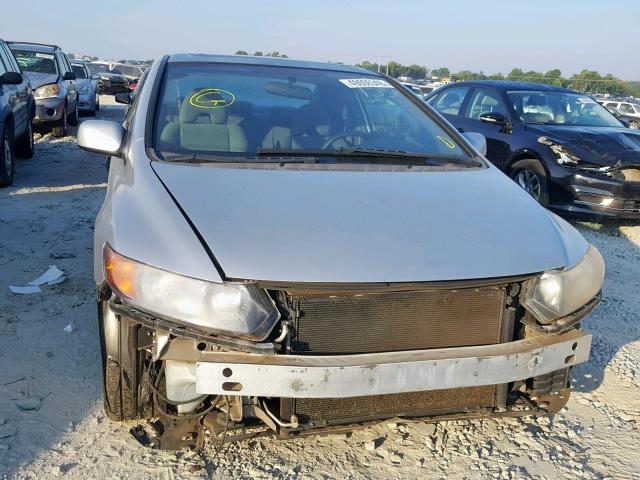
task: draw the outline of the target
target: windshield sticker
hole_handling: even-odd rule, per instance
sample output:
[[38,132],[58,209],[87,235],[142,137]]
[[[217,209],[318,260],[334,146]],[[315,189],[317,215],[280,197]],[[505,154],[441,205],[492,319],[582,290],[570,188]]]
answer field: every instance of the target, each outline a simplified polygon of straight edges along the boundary
[[454,142],[448,138],[439,135],[435,137],[439,140],[446,146],[450,149],[455,149],[456,146]]
[[37,54],[36,52],[35,57],[39,58],[52,59],[54,58],[54,56],[50,54],[38,53]]
[[235,95],[228,91],[216,88],[206,88],[198,91],[189,97],[189,103],[195,107],[208,109],[228,107],[234,103],[236,98]]
[[387,81],[379,79],[368,79],[361,78],[357,79],[340,79],[338,80],[349,88],[394,88]]

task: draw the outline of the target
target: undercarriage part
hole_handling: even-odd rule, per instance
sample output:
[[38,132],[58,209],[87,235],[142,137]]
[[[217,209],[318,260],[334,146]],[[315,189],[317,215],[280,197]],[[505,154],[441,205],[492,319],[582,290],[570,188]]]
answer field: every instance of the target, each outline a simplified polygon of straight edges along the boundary
[[148,423],[148,428],[145,429],[142,425],[138,425],[130,429],[132,436],[144,446],[156,449],[169,450],[192,449],[201,450],[204,446],[204,431],[198,419],[194,418],[190,419],[177,419],[165,417],[160,417],[159,419]]
[[336,398],[282,399],[280,415],[285,419],[295,415],[304,427],[308,428],[389,418],[390,416],[409,417],[434,416],[462,412],[489,410],[505,405],[497,405],[498,398],[506,398],[506,385],[452,389],[346,398]]

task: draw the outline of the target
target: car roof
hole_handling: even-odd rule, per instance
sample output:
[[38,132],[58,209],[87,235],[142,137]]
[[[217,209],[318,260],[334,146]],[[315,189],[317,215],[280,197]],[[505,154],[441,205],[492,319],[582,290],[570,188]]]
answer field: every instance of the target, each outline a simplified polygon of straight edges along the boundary
[[59,47],[52,45],[37,44],[25,42],[8,42],[12,48],[18,48],[24,50],[39,52],[46,53],[54,53],[56,49],[59,49]]
[[302,68],[332,71],[339,71],[347,73],[370,74],[368,75],[383,76],[379,74],[363,68],[334,63],[305,61],[286,59],[274,57],[235,55],[186,54],[174,54],[169,57],[169,63],[218,63],[235,64]]
[[530,82],[525,82],[501,80],[473,80],[471,81],[464,81],[452,83],[448,85],[461,86],[481,86],[492,87],[500,90],[509,91],[521,91],[525,90],[544,91],[549,91],[571,93],[577,93],[574,91],[566,88],[543,84]]

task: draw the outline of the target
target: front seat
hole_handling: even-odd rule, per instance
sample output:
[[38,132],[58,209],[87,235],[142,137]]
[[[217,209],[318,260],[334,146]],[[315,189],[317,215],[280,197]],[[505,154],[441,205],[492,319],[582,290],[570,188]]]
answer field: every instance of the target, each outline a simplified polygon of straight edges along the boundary
[[276,126],[269,130],[262,143],[262,147],[266,149],[320,149],[331,133],[331,122],[328,114],[320,107],[316,105],[308,104],[298,109],[292,116],[291,127]]
[[200,89],[191,92],[181,104],[179,120],[169,122],[162,131],[160,139],[162,143],[172,146],[178,146],[185,149],[199,151],[234,152],[246,152],[248,147],[247,137],[242,127],[234,123],[229,122],[228,107],[206,108],[192,105],[189,101]]

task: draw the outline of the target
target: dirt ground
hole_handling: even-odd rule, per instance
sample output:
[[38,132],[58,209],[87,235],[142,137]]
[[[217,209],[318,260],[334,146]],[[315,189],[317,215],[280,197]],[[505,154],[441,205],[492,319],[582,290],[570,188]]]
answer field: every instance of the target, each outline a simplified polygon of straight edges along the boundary
[[[351,434],[307,438],[288,441],[266,438],[226,445],[216,460],[211,459],[216,445],[209,445],[203,457],[190,452],[161,452],[143,448],[127,432],[134,424],[117,424],[107,420],[102,411],[99,349],[92,278],[92,228],[105,192],[106,175],[105,158],[78,150],[73,135],[59,140],[46,135],[38,140],[33,160],[18,160],[15,186],[0,190],[0,479],[87,478],[117,479],[244,478],[377,478],[394,479],[417,478],[591,478],[640,479],[640,226],[625,222],[576,224],[586,237],[601,250],[608,267],[603,303],[583,326],[594,335],[591,361],[573,370],[574,393],[567,407],[553,418],[485,420],[403,425],[390,422]],[[8,285],[24,285],[45,271],[52,264],[66,272],[66,282],[43,288],[40,294],[19,296],[9,292]],[[120,119],[124,109],[103,95],[99,118]]]

